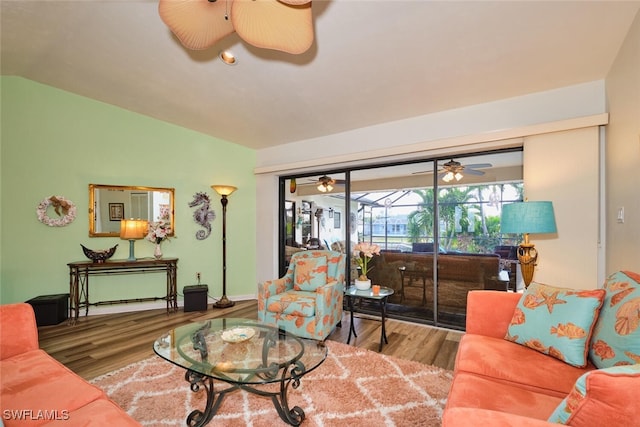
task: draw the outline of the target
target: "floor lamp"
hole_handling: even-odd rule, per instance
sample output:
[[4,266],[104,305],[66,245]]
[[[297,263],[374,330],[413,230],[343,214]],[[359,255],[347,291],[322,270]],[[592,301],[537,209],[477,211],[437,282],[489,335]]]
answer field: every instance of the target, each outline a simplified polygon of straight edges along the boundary
[[524,234],[524,241],[518,246],[518,258],[520,265],[525,286],[526,289],[532,280],[537,260],[538,253],[533,244],[529,242],[529,234],[550,233],[556,233],[556,226],[552,202],[548,201],[540,201],[532,202],[527,201],[504,205],[501,218],[501,233],[511,233]]
[[226,294],[226,210],[228,202],[228,196],[232,194],[236,189],[236,187],[225,185],[213,185],[212,188],[221,196],[222,212],[223,213],[222,218],[223,222],[222,229],[222,238],[223,248],[222,252],[223,274],[223,281],[222,298],[212,305],[213,308],[225,308],[233,306],[236,302],[229,300]]

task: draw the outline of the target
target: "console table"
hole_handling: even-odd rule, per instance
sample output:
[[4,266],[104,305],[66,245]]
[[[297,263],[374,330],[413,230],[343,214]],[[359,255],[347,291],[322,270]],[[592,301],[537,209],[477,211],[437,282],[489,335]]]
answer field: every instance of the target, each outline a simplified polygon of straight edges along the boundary
[[[70,277],[70,294],[69,319],[71,323],[77,321],[81,307],[85,309],[85,316],[87,316],[90,304],[96,306],[100,305],[121,303],[166,300],[167,313],[177,310],[177,268],[178,258],[164,258],[160,259],[148,258],[134,261],[122,260],[108,260],[102,263],[87,261],[73,262],[68,264]],[[89,302],[89,276],[104,275],[120,275],[145,273],[150,272],[166,272],[166,295],[162,297],[154,297],[93,302]]]

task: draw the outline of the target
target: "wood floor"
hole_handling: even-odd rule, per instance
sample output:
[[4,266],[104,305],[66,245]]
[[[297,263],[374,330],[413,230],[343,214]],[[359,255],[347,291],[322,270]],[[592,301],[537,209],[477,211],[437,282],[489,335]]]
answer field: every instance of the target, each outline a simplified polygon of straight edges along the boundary
[[[39,327],[40,347],[86,380],[154,355],[151,343],[168,330],[189,322],[200,321],[216,317],[233,317],[257,319],[257,301],[238,301],[235,306],[225,309],[210,309],[204,312],[180,312],[169,314],[163,309],[117,314],[100,315],[81,317],[76,325],[69,325],[65,322],[58,325]],[[401,358],[452,369],[460,338],[461,332],[387,319],[386,326],[389,343],[383,346],[382,353]],[[357,339],[352,338],[350,344],[377,351],[380,340],[381,322],[374,317],[355,314],[354,325],[358,335]],[[341,328],[337,328],[328,339],[346,343],[349,331],[349,313],[345,312]]]

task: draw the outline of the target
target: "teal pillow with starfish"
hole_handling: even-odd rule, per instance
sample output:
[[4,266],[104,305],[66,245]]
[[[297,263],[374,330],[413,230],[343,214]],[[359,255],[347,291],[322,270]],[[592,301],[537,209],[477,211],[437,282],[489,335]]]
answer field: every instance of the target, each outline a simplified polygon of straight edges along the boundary
[[588,345],[605,296],[605,291],[601,289],[585,290],[554,287],[534,282],[525,291],[517,305],[506,335],[505,339],[515,342],[556,358],[577,367],[585,367],[587,363]]

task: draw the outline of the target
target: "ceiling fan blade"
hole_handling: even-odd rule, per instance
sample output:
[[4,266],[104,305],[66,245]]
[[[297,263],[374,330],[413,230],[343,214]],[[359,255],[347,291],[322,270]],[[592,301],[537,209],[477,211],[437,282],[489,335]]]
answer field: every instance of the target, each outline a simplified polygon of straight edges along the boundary
[[249,44],[257,47],[277,50],[293,54],[299,54],[308,50],[314,42],[314,31],[311,2],[291,1],[287,2],[271,1],[231,1],[231,22],[239,37]]
[[476,169],[480,169],[492,167],[492,164],[488,163],[479,163],[481,164],[476,164],[462,165],[466,168]]
[[200,50],[205,49],[213,45],[223,38],[235,31],[231,22],[224,19],[226,3],[221,2],[217,3],[204,0],[184,0],[180,1],[168,0],[161,0],[158,5],[159,14],[162,20],[186,48],[193,50]]
[[486,173],[483,171],[481,171],[473,169],[468,169],[466,167],[462,173],[464,174],[475,175],[483,175]]

